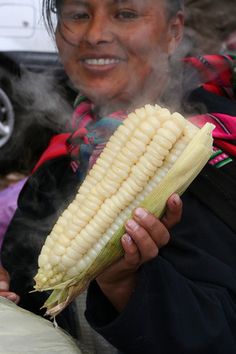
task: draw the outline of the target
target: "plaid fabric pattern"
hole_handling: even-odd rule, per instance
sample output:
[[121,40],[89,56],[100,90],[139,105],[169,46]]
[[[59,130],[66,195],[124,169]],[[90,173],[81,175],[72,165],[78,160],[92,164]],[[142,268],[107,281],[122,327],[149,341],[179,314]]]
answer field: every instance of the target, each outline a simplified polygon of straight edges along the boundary
[[120,111],[112,113],[112,114],[106,117],[100,117],[95,114],[93,105],[85,96],[80,96],[77,100],[78,105],[75,110],[73,115],[72,122],[73,133],[69,136],[66,143],[69,154],[70,153],[72,160],[71,166],[75,173],[84,173],[93,166],[109,138],[121,123],[126,116],[126,114]]
[[[207,91],[211,92],[216,95],[223,96],[231,100],[236,100],[236,56],[232,55],[209,55],[207,56],[191,57],[183,59],[185,63],[192,66],[197,69],[200,75],[202,83],[202,87]],[[215,112],[215,113],[194,116],[189,118],[193,123],[200,127],[204,125],[207,122],[213,123],[216,127],[213,132],[214,142],[214,152],[209,162],[212,165],[218,168],[222,167],[228,163],[232,162],[232,158],[236,158],[236,116],[231,116]]]

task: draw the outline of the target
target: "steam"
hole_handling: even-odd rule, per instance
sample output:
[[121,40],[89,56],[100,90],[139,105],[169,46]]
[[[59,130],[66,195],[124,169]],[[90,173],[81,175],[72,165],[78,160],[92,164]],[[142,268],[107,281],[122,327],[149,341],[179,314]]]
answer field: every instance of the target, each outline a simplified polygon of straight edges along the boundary
[[19,172],[29,174],[42,153],[47,146],[51,137],[56,134],[66,130],[68,127],[72,112],[72,105],[67,96],[67,92],[60,82],[53,71],[51,72],[38,73],[29,71],[23,71],[21,78],[2,73],[1,77],[5,75],[5,85],[3,86],[13,106],[15,115],[15,123],[12,137],[0,151],[0,170],[2,175],[12,172]]
[[12,99],[16,102],[21,102],[22,110],[26,110],[23,119],[25,124],[28,125],[34,122],[39,122],[43,126],[59,131],[69,121],[72,109],[71,106],[66,99],[64,88],[60,86],[55,76],[49,72],[37,73],[26,71],[20,80],[16,81]]

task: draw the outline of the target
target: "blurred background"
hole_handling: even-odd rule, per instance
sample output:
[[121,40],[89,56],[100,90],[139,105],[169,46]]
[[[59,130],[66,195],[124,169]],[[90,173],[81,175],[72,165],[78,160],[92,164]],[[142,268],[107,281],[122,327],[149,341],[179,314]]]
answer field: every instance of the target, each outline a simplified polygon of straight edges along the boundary
[[185,0],[186,19],[185,22],[186,26],[185,31],[185,36],[186,46],[188,43],[188,50],[192,55],[205,54],[212,54],[222,52],[222,46],[229,38],[234,32],[234,36],[236,36],[236,4],[235,0]]

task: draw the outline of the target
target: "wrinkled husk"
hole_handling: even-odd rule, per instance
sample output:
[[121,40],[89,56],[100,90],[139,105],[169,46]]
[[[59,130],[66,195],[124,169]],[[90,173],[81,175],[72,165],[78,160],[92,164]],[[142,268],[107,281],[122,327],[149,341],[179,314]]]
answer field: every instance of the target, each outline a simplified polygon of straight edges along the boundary
[[10,301],[0,296],[0,354],[77,354],[82,354],[74,340],[62,330],[59,328],[55,328],[51,322],[21,308]]

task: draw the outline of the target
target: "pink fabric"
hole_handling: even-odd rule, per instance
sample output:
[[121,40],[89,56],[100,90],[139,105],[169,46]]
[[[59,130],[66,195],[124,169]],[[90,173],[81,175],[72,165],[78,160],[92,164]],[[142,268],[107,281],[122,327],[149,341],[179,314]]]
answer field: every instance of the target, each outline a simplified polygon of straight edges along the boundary
[[222,154],[218,156],[218,158],[211,160],[211,164],[215,164],[224,160],[232,161],[230,157],[236,157],[236,147],[235,143],[236,137],[236,131],[235,116],[228,115],[219,113],[206,113],[208,114],[198,115],[189,118],[190,121],[199,127],[201,127],[207,122],[211,123],[215,125],[215,129],[213,131],[214,144],[217,148],[222,150]]
[[211,123],[215,125],[215,128],[213,132],[213,137],[217,139],[232,140],[236,140],[236,130],[235,117],[224,114],[216,113],[212,113],[214,114],[197,115],[189,118],[189,120],[199,127],[201,127],[207,122]]
[[10,222],[14,214],[17,207],[17,202],[18,196],[26,181],[26,178],[14,184],[5,189],[0,191],[0,249],[2,244],[2,243],[5,233]]

